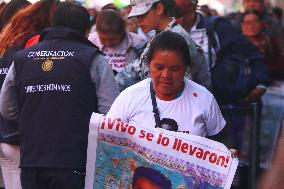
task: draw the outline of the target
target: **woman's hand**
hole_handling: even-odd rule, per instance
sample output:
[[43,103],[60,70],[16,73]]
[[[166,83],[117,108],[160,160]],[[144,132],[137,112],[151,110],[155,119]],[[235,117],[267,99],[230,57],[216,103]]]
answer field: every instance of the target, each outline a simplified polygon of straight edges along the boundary
[[244,104],[245,103],[251,103],[258,102],[263,94],[265,93],[266,89],[262,88],[256,88],[252,91],[251,91],[249,95],[242,100]]

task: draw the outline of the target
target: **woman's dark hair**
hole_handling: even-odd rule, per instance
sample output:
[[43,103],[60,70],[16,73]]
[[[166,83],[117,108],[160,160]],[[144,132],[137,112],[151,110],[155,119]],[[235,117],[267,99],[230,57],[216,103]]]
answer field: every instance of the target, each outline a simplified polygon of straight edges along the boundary
[[16,13],[5,26],[2,30],[0,34],[0,54],[3,55],[8,48],[12,48],[16,47],[21,44],[26,37],[31,34],[41,32],[45,28],[50,26],[50,22],[58,3],[57,0],[40,0],[35,3],[25,7],[16,12]]
[[17,11],[31,4],[29,1],[25,0],[11,0],[2,10],[0,18],[0,30],[9,22],[12,16],[14,16]]
[[208,5],[202,5],[201,7],[200,5],[200,10],[204,15],[208,17],[212,16],[211,10]]
[[54,14],[54,16],[52,22],[52,26],[63,26],[71,28],[77,31],[82,34],[85,34],[86,31],[90,29],[90,16],[86,8],[76,3],[68,2],[62,2],[58,7]]
[[198,0],[175,0],[176,7],[175,5],[174,10],[175,10],[174,14],[175,19],[176,18],[180,18],[185,14],[189,12],[195,12],[197,8],[198,2]]
[[281,22],[282,20],[283,14],[283,10],[279,7],[275,7],[273,8],[272,9],[272,14],[274,14],[276,16],[277,20]]
[[139,166],[141,167],[137,167],[134,171],[134,174],[132,180],[132,188],[134,188],[139,178],[144,178],[151,181],[152,182],[164,189],[172,189],[172,185],[169,179],[164,176],[161,172],[152,168],[145,167],[143,166]]
[[183,36],[181,34],[167,30],[168,31],[163,31],[154,37],[154,39],[150,42],[150,46],[148,50],[143,57],[143,61],[147,64],[150,64],[151,61],[156,50],[165,50],[174,51],[181,56],[182,59],[185,65],[189,67],[192,67],[192,62],[191,60],[189,48],[187,43]]
[[120,9],[113,3],[109,3],[107,4],[100,9],[103,10],[109,10],[110,9],[115,11],[120,12]]
[[167,16],[172,17],[174,16],[176,11],[175,8],[176,7],[175,0],[162,0],[158,2],[157,2],[152,5],[152,9],[153,8],[155,9],[159,3],[162,3],[164,7],[164,14]]
[[243,22],[246,15],[253,14],[257,16],[260,21],[261,21],[261,15],[260,14],[257,10],[251,9],[249,10],[248,10],[243,13],[242,12],[241,18],[241,22]]
[[98,32],[102,32],[120,34],[124,34],[126,33],[125,26],[125,22],[121,15],[116,11],[114,10],[108,9],[104,9],[106,10],[102,10],[98,15],[96,21],[96,29]]

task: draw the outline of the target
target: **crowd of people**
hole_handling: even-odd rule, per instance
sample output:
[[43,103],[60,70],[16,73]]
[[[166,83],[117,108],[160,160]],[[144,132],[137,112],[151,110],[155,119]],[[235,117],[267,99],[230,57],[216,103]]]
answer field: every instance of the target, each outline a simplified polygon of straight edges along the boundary
[[[264,7],[264,0],[243,0],[244,12],[238,17],[220,17],[206,6],[198,7],[198,0],[131,0],[131,4],[121,9],[112,4],[105,5],[101,11],[88,10],[77,3],[52,0],[41,0],[32,4],[25,0],[12,0],[8,3],[0,3],[0,82],[1,86],[0,101],[0,164],[6,189],[80,189],[84,188],[86,165],[89,122],[92,112],[97,112],[134,125],[145,125],[206,137],[226,144],[228,133],[228,127],[219,106],[231,105],[236,106],[260,101],[268,86],[284,79],[284,30],[281,24],[282,9],[274,9],[271,13]],[[274,177],[278,173],[269,172],[262,183],[262,189],[282,187],[281,179],[276,178],[279,185],[275,186]],[[239,61],[247,62],[248,68],[243,72],[247,75],[244,89],[238,82],[245,78],[241,68],[237,68],[232,55],[237,55]],[[227,144],[233,156],[238,155],[234,145]],[[224,69],[224,63],[235,66]],[[276,160],[281,161],[280,148]]]

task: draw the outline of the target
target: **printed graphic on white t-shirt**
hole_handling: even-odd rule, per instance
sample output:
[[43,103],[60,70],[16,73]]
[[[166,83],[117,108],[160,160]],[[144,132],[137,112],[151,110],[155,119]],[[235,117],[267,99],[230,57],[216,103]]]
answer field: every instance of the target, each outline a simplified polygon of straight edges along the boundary
[[122,51],[113,51],[112,49],[106,48],[104,49],[103,50],[103,55],[104,55],[107,62],[111,65],[112,69],[116,71],[117,72],[121,72],[126,66],[126,50]]
[[160,127],[167,130],[174,131],[178,131],[179,126],[178,125],[177,121],[173,120],[175,119],[167,118],[163,118],[160,122]]
[[102,52],[107,62],[111,65],[112,69],[116,71],[117,72],[121,72],[125,68],[127,63],[126,62],[127,50],[129,47],[129,42],[127,37],[118,45],[114,47],[107,47],[105,46],[101,43],[97,32],[90,34],[89,39],[92,43],[98,46]]

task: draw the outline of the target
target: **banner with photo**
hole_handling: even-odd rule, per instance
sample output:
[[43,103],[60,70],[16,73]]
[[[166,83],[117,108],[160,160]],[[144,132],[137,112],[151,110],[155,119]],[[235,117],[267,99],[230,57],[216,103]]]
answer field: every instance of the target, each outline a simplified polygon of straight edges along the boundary
[[229,189],[232,183],[233,178],[238,165],[238,158],[232,158],[230,152],[223,144],[201,137],[183,133],[169,131],[155,128],[151,126],[140,127],[124,123],[116,119],[109,118],[99,114],[93,113],[90,123],[86,182],[85,189],[95,189],[99,188],[112,189],[128,189],[140,186],[145,185],[149,188],[153,186],[159,186],[164,189],[168,188],[177,189],[208,189]]

